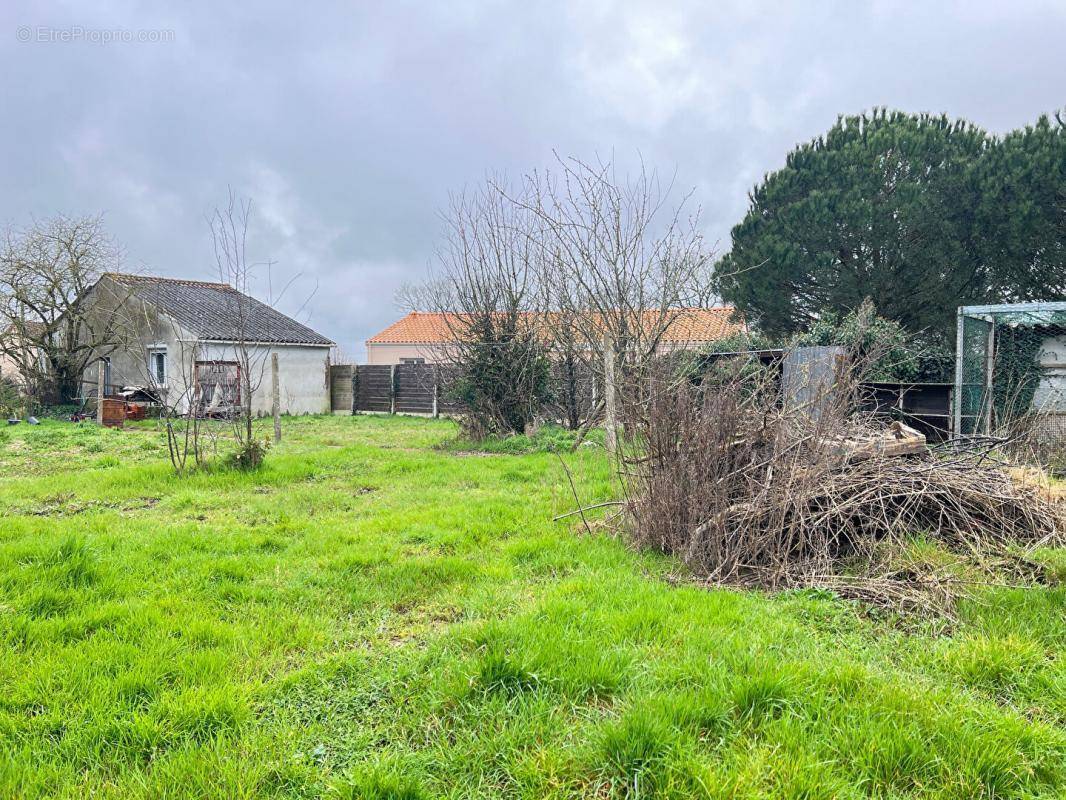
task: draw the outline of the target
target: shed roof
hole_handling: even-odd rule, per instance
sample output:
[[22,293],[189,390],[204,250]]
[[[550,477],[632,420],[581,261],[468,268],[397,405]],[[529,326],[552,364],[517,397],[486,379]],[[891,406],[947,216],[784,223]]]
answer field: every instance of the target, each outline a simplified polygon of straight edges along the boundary
[[[115,273],[108,273],[104,276],[131,290],[137,297],[168,315],[184,328],[204,340],[225,342],[238,340],[267,343],[332,346],[332,341],[259,300],[242,293],[225,283],[220,283]],[[237,320],[243,316],[243,327]]]

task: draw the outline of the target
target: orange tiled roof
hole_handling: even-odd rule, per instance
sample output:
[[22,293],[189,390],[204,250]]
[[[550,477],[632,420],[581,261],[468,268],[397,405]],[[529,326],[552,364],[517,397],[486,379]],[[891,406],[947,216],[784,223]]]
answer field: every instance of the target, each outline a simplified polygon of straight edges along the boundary
[[[668,342],[705,342],[714,341],[745,330],[744,322],[735,316],[732,305],[712,308],[696,308],[680,309],[662,340]],[[442,344],[450,340],[451,333],[446,314],[437,312],[412,312],[367,340],[367,344]],[[647,312],[650,316],[658,312]]]
[[447,342],[450,338],[450,331],[446,318],[446,314],[434,312],[411,312],[366,341],[370,344],[378,343],[401,344],[431,344]]
[[686,342],[706,342],[715,341],[731,335],[744,332],[746,328],[744,321],[731,305],[712,308],[692,308],[680,310],[663,337],[664,341],[685,343]]

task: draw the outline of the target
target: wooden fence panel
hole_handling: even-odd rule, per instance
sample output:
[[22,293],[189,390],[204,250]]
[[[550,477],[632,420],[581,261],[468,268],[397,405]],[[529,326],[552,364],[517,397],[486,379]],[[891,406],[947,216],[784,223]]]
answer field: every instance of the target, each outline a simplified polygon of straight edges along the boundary
[[436,371],[433,365],[421,364],[402,364],[395,367],[395,395],[394,410],[398,413],[434,414],[434,397],[436,390]]
[[393,368],[389,365],[359,365],[356,369],[356,401],[355,410],[362,411],[390,412],[393,410],[392,403],[392,380]]
[[[393,365],[334,365],[330,367],[332,408],[336,411],[451,415],[463,413],[463,405],[454,399],[455,368],[447,365],[417,364]],[[923,384],[863,383],[864,394],[859,407],[868,412],[895,413],[936,441],[950,435],[947,425],[951,386],[947,384]],[[566,423],[572,413],[582,422],[593,413],[602,390],[591,371],[580,366],[573,372],[556,363],[552,371],[556,399],[547,409],[547,418]],[[814,372],[815,383],[826,381],[825,363],[816,363],[817,369],[811,370],[812,355],[820,356],[822,362],[838,355],[832,348],[819,348],[825,352],[803,353],[806,359],[790,369],[791,396],[809,390],[809,372]],[[763,364],[783,371],[783,352],[765,351],[755,354]],[[705,366],[713,363],[715,357],[709,357]]]
[[[455,369],[446,365],[418,364],[399,364],[395,365],[339,365],[331,367],[331,395],[333,408],[338,411],[422,414],[427,415],[444,415],[461,413],[464,407],[454,399]],[[587,414],[596,400],[590,376],[582,376],[576,387],[579,398],[576,404],[582,414]],[[345,391],[345,375],[351,375],[350,381],[355,393]]]

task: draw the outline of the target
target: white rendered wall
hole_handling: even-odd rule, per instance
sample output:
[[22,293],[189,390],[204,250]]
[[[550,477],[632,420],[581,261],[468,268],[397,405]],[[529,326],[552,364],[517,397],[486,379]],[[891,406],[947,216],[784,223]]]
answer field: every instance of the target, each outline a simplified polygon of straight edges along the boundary
[[[249,345],[250,374],[252,385],[252,414],[257,415],[269,415],[272,411],[272,395],[270,353],[277,352],[279,359],[279,374],[281,413],[294,415],[330,413],[330,400],[328,378],[329,346],[273,345]],[[200,343],[198,361],[239,361],[233,345]]]

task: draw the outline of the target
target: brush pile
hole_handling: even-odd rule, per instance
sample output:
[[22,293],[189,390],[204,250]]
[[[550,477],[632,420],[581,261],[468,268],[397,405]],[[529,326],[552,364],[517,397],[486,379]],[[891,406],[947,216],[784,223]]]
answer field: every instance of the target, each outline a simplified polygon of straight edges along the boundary
[[[637,543],[680,556],[700,575],[714,582],[781,588],[793,586],[866,587],[890,574],[916,586],[927,577],[886,564],[884,552],[922,535],[954,553],[988,561],[1003,554],[1063,540],[1063,507],[1011,478],[998,459],[995,442],[968,449],[926,446],[922,435],[898,423],[889,424],[855,413],[858,373],[837,375],[833,382],[798,405],[782,395],[776,383],[742,363],[718,366],[715,374],[698,385],[683,379],[651,383],[640,410],[639,431],[624,464]],[[864,588],[851,593],[860,596],[870,593]],[[885,584],[887,594],[899,593]]]

